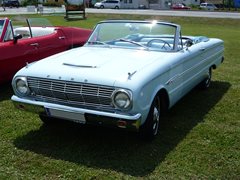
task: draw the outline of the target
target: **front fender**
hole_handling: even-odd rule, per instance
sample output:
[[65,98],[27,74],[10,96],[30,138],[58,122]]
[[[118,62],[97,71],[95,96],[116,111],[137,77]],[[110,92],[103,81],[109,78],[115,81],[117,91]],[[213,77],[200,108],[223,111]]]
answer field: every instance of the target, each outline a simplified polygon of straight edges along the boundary
[[158,78],[156,79],[151,81],[140,89],[136,96],[132,97],[134,98],[133,101],[137,103],[134,103],[134,111],[136,111],[136,110],[142,113],[142,119],[141,124],[144,124],[145,120],[146,120],[150,110],[150,108],[155,97],[160,91],[161,90],[165,89],[167,93],[167,91],[164,85],[165,84],[159,84]]

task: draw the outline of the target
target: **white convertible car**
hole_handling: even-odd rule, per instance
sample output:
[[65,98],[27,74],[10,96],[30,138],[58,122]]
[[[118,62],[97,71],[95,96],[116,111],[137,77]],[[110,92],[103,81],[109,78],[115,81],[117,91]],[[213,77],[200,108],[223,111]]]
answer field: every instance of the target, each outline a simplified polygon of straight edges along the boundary
[[157,135],[159,126],[159,120],[162,112],[170,108],[182,97],[193,88],[198,85],[202,88],[208,88],[210,84],[212,73],[212,69],[216,69],[223,61],[223,57],[224,45],[222,40],[214,38],[209,38],[201,36],[181,36],[181,26],[176,24],[154,21],[109,20],[98,23],[86,44],[82,47],[67,51],[44,59],[35,63],[29,64],[18,72],[13,79],[12,84],[15,93],[12,97],[12,100],[18,108],[39,113],[41,120],[45,123],[57,123],[57,119],[64,119],[80,123],[104,125],[108,125],[115,127],[137,130],[144,137],[152,139]]

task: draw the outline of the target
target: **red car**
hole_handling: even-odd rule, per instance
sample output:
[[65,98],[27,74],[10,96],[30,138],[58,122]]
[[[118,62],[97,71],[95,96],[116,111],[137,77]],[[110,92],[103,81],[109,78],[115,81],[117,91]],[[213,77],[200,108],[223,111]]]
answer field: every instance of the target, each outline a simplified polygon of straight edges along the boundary
[[48,25],[42,25],[46,22],[39,18],[33,19],[27,19],[25,27],[20,22],[20,26],[14,26],[14,20],[13,22],[7,18],[0,18],[0,83],[6,82],[11,80],[13,76],[19,69],[23,67],[27,64],[66,50],[84,45],[90,34],[92,30],[73,27],[55,27]]
[[173,4],[171,8],[175,10],[188,10],[191,8],[189,7],[184,4],[178,3],[180,4]]

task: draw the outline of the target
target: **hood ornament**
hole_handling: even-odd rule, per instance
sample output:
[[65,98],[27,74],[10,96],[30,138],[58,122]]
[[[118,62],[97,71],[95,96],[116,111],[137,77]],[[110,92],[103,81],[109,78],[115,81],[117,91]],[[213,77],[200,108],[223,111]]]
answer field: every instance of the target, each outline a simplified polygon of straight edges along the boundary
[[131,77],[138,71],[134,71],[133,73],[128,72],[128,79],[131,80]]

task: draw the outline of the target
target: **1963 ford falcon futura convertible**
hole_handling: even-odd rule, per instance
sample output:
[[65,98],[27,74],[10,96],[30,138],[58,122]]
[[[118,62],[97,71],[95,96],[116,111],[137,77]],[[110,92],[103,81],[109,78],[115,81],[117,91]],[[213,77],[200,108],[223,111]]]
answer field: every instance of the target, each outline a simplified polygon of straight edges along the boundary
[[13,102],[18,108],[39,113],[41,120],[45,123],[57,122],[59,118],[80,123],[106,125],[135,130],[139,131],[141,135],[150,139],[154,138],[158,133],[159,121],[161,113],[171,107],[182,97],[193,88],[198,85],[203,88],[208,88],[210,84],[212,73],[212,69],[216,69],[223,61],[223,54],[224,48],[223,41],[219,39],[195,36],[182,36],[180,26],[176,24],[154,21],[109,20],[98,23],[87,42],[83,47],[78,48],[49,57],[35,63],[29,64],[18,72],[13,78],[12,85],[15,93],[12,97]]

